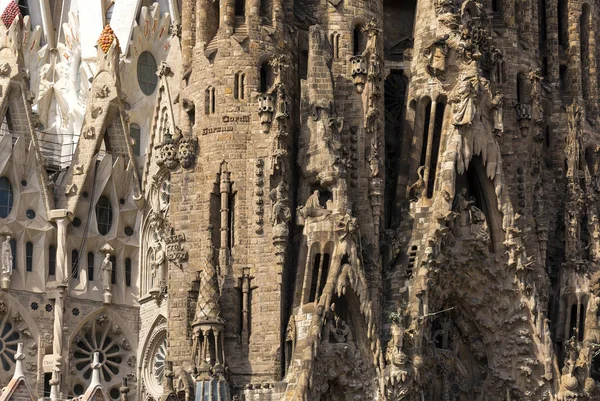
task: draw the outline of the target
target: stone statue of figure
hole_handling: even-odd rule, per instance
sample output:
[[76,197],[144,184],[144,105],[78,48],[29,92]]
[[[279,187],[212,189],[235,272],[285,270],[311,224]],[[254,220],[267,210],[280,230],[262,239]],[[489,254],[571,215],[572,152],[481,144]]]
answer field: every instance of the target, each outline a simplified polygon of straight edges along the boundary
[[103,283],[103,288],[105,292],[111,292],[112,286],[112,272],[113,268],[112,263],[110,259],[111,255],[107,252],[101,266]]
[[319,191],[315,190],[309,197],[306,202],[305,207],[306,208],[318,209],[322,209],[323,208],[320,203],[319,196]]
[[10,235],[7,235],[2,245],[2,277],[8,277],[12,274],[13,268],[13,258],[11,245],[10,243],[11,239]]
[[424,55],[428,60],[427,71],[433,76],[443,80],[445,79],[446,61],[448,50],[447,40],[449,39],[449,35],[445,35],[435,40],[429,47],[424,50]]
[[468,227],[471,223],[471,214],[470,210],[472,206],[476,202],[472,199],[467,199],[467,188],[461,188],[460,192],[456,195],[453,204],[453,211],[458,213],[457,226],[460,227]]
[[288,199],[286,194],[285,185],[282,180],[275,189],[270,192],[270,196],[272,203],[272,214],[271,221],[273,226],[281,224],[287,224],[291,218],[291,213],[290,209],[288,205]]
[[160,283],[162,279],[162,266],[166,259],[166,254],[163,248],[160,244],[155,247],[154,255],[151,263],[152,287],[154,288],[161,284]]
[[456,126],[470,125],[473,121],[477,112],[476,100],[478,92],[478,86],[475,82],[478,77],[465,77],[457,86],[453,92],[451,99],[454,104],[452,108],[453,114],[453,124]]
[[501,136],[504,130],[503,121],[503,107],[505,98],[501,90],[496,91],[492,99],[493,117],[494,127],[494,132],[496,135]]

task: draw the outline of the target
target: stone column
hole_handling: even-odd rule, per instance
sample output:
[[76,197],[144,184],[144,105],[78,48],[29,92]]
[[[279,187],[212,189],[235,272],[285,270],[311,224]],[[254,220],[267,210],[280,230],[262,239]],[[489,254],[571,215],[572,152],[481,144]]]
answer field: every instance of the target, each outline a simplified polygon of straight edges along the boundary
[[436,99],[438,94],[434,94],[431,107],[429,123],[428,132],[427,143],[422,145],[426,147],[426,152],[424,176],[424,185],[422,194],[422,198],[426,198],[427,194],[430,171],[431,171],[431,158],[433,143],[433,137],[435,128],[437,103]]
[[55,369],[60,372],[61,370],[61,363],[63,351],[63,344],[62,339],[63,335],[64,315],[63,310],[65,307],[65,295],[68,284],[68,267],[67,238],[67,229],[73,215],[67,210],[62,209],[60,210],[52,210],[49,214],[50,220],[56,222],[57,230],[57,246],[56,269],[56,289],[54,295],[55,300],[54,309],[53,340],[53,353],[55,361]]
[[209,0],[196,0],[196,44],[207,43],[211,39],[208,35],[207,29],[208,19],[208,8],[210,7]]
[[191,60],[192,53],[192,49],[194,45],[192,42],[193,33],[192,24],[192,9],[193,11],[192,3],[197,0],[183,0],[182,7],[182,34],[181,38],[182,60],[182,64],[185,66],[190,64]]
[[220,25],[219,30],[224,30],[224,31],[228,37],[233,34],[234,23],[235,19],[235,0],[220,0]]
[[39,0],[39,6],[41,11],[42,23],[47,43],[49,48],[52,49],[56,48],[56,41],[55,34],[52,17],[50,11],[49,0]]
[[221,210],[220,208],[221,216],[220,243],[219,255],[220,273],[222,275],[226,274],[228,263],[228,256],[229,250],[228,245],[229,229],[230,231],[229,222],[229,198],[231,190],[230,177],[230,171],[222,170],[220,178]]

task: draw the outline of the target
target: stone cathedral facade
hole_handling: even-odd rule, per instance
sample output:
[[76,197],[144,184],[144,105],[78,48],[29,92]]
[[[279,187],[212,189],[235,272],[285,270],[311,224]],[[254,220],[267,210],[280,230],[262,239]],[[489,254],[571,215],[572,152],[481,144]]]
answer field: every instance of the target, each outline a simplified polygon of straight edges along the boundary
[[369,401],[600,401],[600,73],[600,5],[590,0],[43,0],[0,0],[0,388],[0,401],[50,400],[161,401]]

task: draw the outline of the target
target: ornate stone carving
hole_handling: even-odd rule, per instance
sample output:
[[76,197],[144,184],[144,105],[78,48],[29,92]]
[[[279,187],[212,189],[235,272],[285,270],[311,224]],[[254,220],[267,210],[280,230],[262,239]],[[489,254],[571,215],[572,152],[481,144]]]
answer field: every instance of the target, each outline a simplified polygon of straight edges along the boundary
[[358,93],[362,93],[364,89],[366,83],[368,71],[368,67],[367,58],[362,55],[358,55],[351,57],[351,73],[353,80],[353,82],[356,87]]
[[428,59],[427,70],[431,76],[443,80],[445,79],[446,63],[446,59],[449,49],[447,43],[450,35],[447,34],[438,38],[429,46],[425,49],[423,55]]
[[179,142],[179,148],[178,152],[177,157],[183,168],[189,168],[193,165],[196,156],[197,140],[196,138],[187,137],[183,137]]
[[166,255],[168,260],[176,266],[181,269],[183,262],[187,261],[188,253],[184,249],[182,243],[184,243],[186,239],[184,234],[176,234],[172,233],[171,236],[165,238],[166,248]]
[[102,276],[102,280],[104,295],[103,293],[104,299],[104,303],[108,304],[112,303],[112,282],[113,266],[110,253],[107,252],[101,266]]
[[255,176],[256,176],[255,183],[256,188],[255,191],[255,213],[256,217],[255,224],[256,224],[255,231],[256,233],[260,234],[263,232],[264,218],[264,159],[257,159],[256,163]]
[[9,63],[4,63],[0,64],[0,77],[4,77],[9,75],[11,71],[11,68]]
[[263,133],[268,133],[270,129],[273,119],[273,115],[275,108],[275,103],[272,95],[268,94],[262,94],[262,93],[257,96],[258,106],[258,112],[263,129]]
[[13,270],[13,257],[11,243],[11,235],[6,235],[4,240],[2,244],[2,289],[6,289],[10,288],[11,277]]

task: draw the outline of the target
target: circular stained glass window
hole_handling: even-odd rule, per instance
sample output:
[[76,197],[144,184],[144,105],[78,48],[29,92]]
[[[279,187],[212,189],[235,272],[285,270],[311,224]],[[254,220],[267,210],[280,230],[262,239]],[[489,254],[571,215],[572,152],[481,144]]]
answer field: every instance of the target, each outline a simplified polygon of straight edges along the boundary
[[13,203],[13,192],[12,187],[8,178],[4,177],[0,177],[0,218],[6,218],[9,214],[12,209]]
[[157,64],[155,59],[151,53],[146,51],[139,55],[137,66],[137,76],[139,85],[142,92],[146,95],[151,95],[155,90],[157,86],[158,82],[158,78],[156,74],[157,70]]

